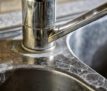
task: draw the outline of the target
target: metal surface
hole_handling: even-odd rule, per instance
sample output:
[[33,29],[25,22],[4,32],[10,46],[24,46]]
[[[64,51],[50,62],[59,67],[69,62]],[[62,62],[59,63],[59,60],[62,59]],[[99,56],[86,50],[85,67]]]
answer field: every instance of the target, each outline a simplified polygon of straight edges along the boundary
[[55,43],[52,41],[54,41],[77,29],[94,21],[106,15],[107,13],[107,3],[104,4],[100,6],[77,18],[66,23],[61,25],[55,26],[55,18],[56,20],[55,13],[55,0],[29,0],[22,0],[23,12],[22,11],[23,15],[23,48],[29,51],[30,49],[30,51],[34,50],[38,51],[42,50],[46,50],[52,47]]
[[107,54],[106,56],[107,52],[107,16],[104,17],[80,29],[75,32],[70,34],[67,39],[67,44],[70,51],[72,53],[82,61],[88,65],[102,75],[107,78]]
[[107,15],[107,3],[104,4],[90,11],[85,14],[84,14],[77,18],[66,23],[67,24],[63,24],[61,25],[56,27],[56,33],[51,36],[50,36],[48,41],[51,42],[56,40],[66,35],[67,34],[76,30],[79,28],[80,28],[96,20],[106,15]]
[[22,12],[23,18],[23,33],[24,35],[23,40],[23,44],[24,48],[31,50],[31,49],[34,50],[42,50],[47,49],[54,45],[54,43],[49,44],[48,42],[48,38],[50,34],[51,35],[53,31],[52,30],[54,29],[55,23],[55,0],[22,0],[22,8],[23,14]]
[[[14,37],[15,38],[20,37],[18,36],[22,37],[20,36],[22,33],[22,24],[20,23],[16,24],[14,24],[9,26],[7,23],[4,27],[1,27],[0,30],[0,39],[10,39]],[[70,20],[75,18],[76,17],[81,15],[87,11],[82,12],[84,11],[76,13],[73,14],[70,14],[59,16],[56,18],[56,22],[55,25],[61,25],[69,21]],[[11,17],[9,16],[13,16],[10,14],[6,14],[6,16],[4,17],[1,17],[1,20],[3,18],[3,20],[0,22],[4,22],[5,20],[4,19],[8,19],[7,20]],[[15,18],[20,17],[21,17],[21,14],[19,14],[19,11],[16,15],[15,13],[17,12],[14,12],[15,15],[14,16]],[[17,20],[22,21],[20,19],[22,18],[18,19],[17,18],[15,22],[17,22]],[[12,21],[9,20],[11,23],[13,20]]]
[[19,65],[21,66],[16,66],[14,69],[8,70],[4,73],[9,77],[5,83],[3,83],[0,87],[0,91],[95,91],[95,90],[87,85],[80,79],[76,76],[72,74],[56,69],[52,69],[51,67],[51,69],[47,67],[35,66],[31,66]]
[[[106,83],[107,83],[106,79],[98,74],[86,65],[82,63],[77,59],[71,55],[71,54],[67,48],[65,40],[65,38],[56,41],[56,48],[52,51],[43,52],[39,52],[35,53],[29,52],[23,49],[21,45],[22,39],[20,40],[0,40],[0,87],[0,91],[6,91],[10,89],[10,91],[16,89],[16,87],[20,88],[22,90],[26,90],[26,86],[30,87],[28,89],[32,88],[34,91],[35,89],[34,87],[39,83],[35,82],[38,80],[40,82],[39,85],[41,87],[35,88],[39,90],[41,90],[42,86],[44,89],[44,91],[48,91],[47,90],[48,87],[49,91],[54,91],[54,89],[57,91],[58,87],[62,91],[64,90],[69,91],[73,90],[76,91],[84,91],[82,90],[89,91],[106,91],[107,86]],[[43,67],[38,71],[39,68],[37,67]],[[49,85],[52,85],[52,88],[50,88],[51,86]],[[18,71],[16,70],[21,69]],[[15,90],[17,91],[19,89]],[[10,70],[9,72],[7,71]],[[65,76],[68,75],[70,76]],[[40,70],[40,74],[39,72]],[[54,73],[55,71],[55,75]]]
[[[55,4],[54,0],[23,0],[23,4],[22,2],[23,8],[23,35],[24,39],[11,40],[7,39],[3,40],[0,40],[0,65],[7,64],[6,68],[3,66],[0,71],[0,79],[1,77],[0,83],[1,85],[0,90],[2,91],[13,90],[21,90],[21,91],[25,90],[29,90],[29,89],[41,91],[41,90],[46,91],[60,91],[58,90],[65,91],[69,91],[73,90],[74,91],[84,91],[82,90],[89,91],[93,91],[97,90],[102,91],[106,91],[107,86],[106,83],[107,83],[106,79],[101,76],[94,71],[86,65],[81,63],[75,57],[71,56],[71,54],[67,48],[66,43],[64,38],[61,40],[55,41],[56,43],[56,47],[52,50],[43,51],[50,48],[52,47],[54,43],[50,44],[49,43],[58,38],[61,37],[60,32],[54,33],[55,26],[54,21],[55,16],[54,14],[55,8]],[[74,20],[78,21],[79,18],[81,22],[79,22],[80,25],[76,26],[75,30],[83,25],[84,25],[97,19],[106,14],[106,4],[105,4],[95,10],[99,9],[97,14],[91,12],[95,11],[93,10],[89,13],[82,15],[88,17],[88,19],[82,18],[81,20],[81,17]],[[8,71],[8,66],[12,67],[11,68],[10,71]],[[58,37],[50,37],[54,34]],[[62,36],[67,34],[66,32],[65,34],[61,32]],[[43,68],[39,68],[38,65],[42,67]],[[92,88],[94,84],[95,88]],[[61,29],[58,29],[62,31],[62,26]],[[66,25],[68,28],[67,24],[69,24],[68,22]],[[90,78],[94,78],[95,79],[90,79]],[[10,75],[6,74],[9,73]],[[37,86],[37,88],[34,87]],[[53,40],[50,39],[52,38]],[[22,44],[23,41],[23,46]],[[24,65],[26,66],[21,66]],[[58,69],[60,70],[55,70]]]

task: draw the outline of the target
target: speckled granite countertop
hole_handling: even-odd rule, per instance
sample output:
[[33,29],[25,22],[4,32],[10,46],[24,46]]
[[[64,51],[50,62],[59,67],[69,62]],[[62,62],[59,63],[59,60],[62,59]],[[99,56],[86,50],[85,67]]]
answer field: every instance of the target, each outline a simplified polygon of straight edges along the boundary
[[[1,39],[0,44],[0,84],[1,84],[8,78],[5,73],[6,73],[6,70],[13,69],[14,69],[15,66],[18,67],[15,65],[14,67],[13,63],[14,64],[21,65],[21,67],[26,67],[24,66],[28,64],[28,62],[37,64],[38,65],[42,65],[44,67],[46,66],[51,67],[52,65],[52,68],[58,68],[60,69],[76,75],[82,79],[84,81],[90,86],[94,87],[96,90],[94,91],[107,91],[107,80],[103,77],[88,66],[86,65],[78,59],[71,54],[67,47],[65,42],[64,42],[66,38],[66,36],[63,40],[63,38],[59,40],[57,40],[57,42],[59,45],[58,49],[57,47],[56,49],[53,53],[53,55],[48,53],[49,54],[45,54],[47,55],[54,56],[54,59],[52,64],[51,65],[49,64],[48,63],[49,60],[48,59],[44,57],[39,60],[37,59],[39,58],[31,58],[33,57],[29,58],[27,56],[27,58],[20,55],[21,54],[13,51],[14,49],[13,44],[12,46],[10,41],[2,41]],[[33,67],[33,65],[28,65],[28,67]],[[38,53],[36,56],[35,54],[33,55],[38,57]],[[17,44],[20,41],[16,41]],[[44,54],[43,54],[44,56],[46,55]],[[13,49],[11,49],[12,47]],[[16,47],[15,49],[17,49]],[[38,60],[38,62],[36,61]],[[23,62],[24,60],[24,64]]]
[[[79,76],[80,77],[86,82],[91,85],[97,88],[102,88],[98,91],[102,90],[100,91],[107,91],[107,80],[103,77],[97,73],[89,67],[76,58],[72,56],[68,49],[66,48],[65,47],[64,54],[65,55],[59,55],[55,57],[55,60],[56,60],[55,63],[56,66],[60,68],[68,71]],[[14,24],[14,25],[21,24],[21,12],[19,11],[20,12],[15,12],[13,13],[0,15],[0,28],[7,27],[5,26],[10,26]],[[3,69],[4,65],[6,68],[6,66],[10,66],[5,64],[0,64],[0,68]],[[82,7],[81,7],[83,4],[82,2],[79,7],[78,5],[79,8],[80,6],[82,10]],[[65,13],[64,11],[61,15],[64,15]],[[100,0],[99,1],[101,4],[102,0]],[[72,7],[69,4],[67,5],[70,7]],[[96,3],[97,6],[99,4],[97,3]],[[103,1],[107,1],[105,0],[103,0]],[[62,4],[61,8],[63,6]],[[60,15],[60,14],[58,15],[59,17]],[[56,59],[60,59],[61,60],[59,60]],[[98,1],[98,0],[94,0],[97,1]],[[95,5],[95,3],[93,4]],[[78,12],[78,8],[77,9]],[[0,55],[1,57],[1,53]],[[87,0],[86,1],[87,3]],[[74,10],[75,12],[75,9]],[[68,57],[70,58],[67,58]],[[1,59],[2,61],[2,58]]]

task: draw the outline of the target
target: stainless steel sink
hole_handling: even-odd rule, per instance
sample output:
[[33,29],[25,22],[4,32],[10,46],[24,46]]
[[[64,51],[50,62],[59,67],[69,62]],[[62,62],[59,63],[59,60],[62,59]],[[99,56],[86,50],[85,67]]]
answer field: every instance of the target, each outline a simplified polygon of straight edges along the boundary
[[1,85],[0,86],[0,91],[96,91],[94,90],[81,80],[81,79],[74,75],[70,73],[65,72],[60,70],[41,66],[25,65],[21,65],[19,66],[15,66],[15,68],[10,70],[7,70],[5,73],[6,76],[8,76],[7,80]]
[[106,77],[107,79],[107,69],[106,71],[107,67],[107,16],[104,17],[90,24],[85,26],[86,27],[83,27],[75,32],[72,33],[68,35],[67,40],[67,45],[71,53],[85,63],[91,67],[102,75]]

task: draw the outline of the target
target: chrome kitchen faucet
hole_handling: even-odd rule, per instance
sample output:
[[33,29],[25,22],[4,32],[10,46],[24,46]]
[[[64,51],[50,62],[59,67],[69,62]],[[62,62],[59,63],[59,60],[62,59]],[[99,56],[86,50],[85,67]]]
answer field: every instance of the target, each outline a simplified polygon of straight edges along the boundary
[[[18,91],[20,88],[20,91],[84,91],[102,91],[99,89],[105,88],[107,83],[105,79],[106,78],[104,78],[94,71],[88,66],[83,63],[77,58],[73,56],[70,52],[69,48],[65,41],[66,41],[66,37],[62,37],[78,29],[79,28],[84,26],[106,15],[107,15],[107,3],[104,4],[78,17],[73,20],[70,20],[65,23],[61,24],[56,23],[56,15],[55,17],[56,4],[55,0],[22,0],[23,30],[23,38],[15,38],[5,39],[1,38],[0,41],[0,91]],[[9,28],[8,33],[6,31],[5,35],[9,35],[7,34],[12,31],[17,32]],[[2,36],[3,33],[0,32]],[[1,31],[5,32],[4,30]],[[20,29],[17,30],[20,31]],[[101,79],[98,78],[100,77]],[[93,85],[96,84],[95,86]]]
[[[22,0],[22,5],[23,11],[22,9],[23,19],[23,42],[22,44],[24,49],[28,50],[29,51],[43,51],[47,50],[52,49],[55,47],[55,43],[54,41],[77,29],[96,20],[106,15],[107,13],[107,3],[104,4],[99,7],[98,7],[75,19],[64,24],[63,24],[56,26],[55,22],[56,16],[55,17],[56,4],[55,0]],[[72,9],[71,10],[72,12]]]

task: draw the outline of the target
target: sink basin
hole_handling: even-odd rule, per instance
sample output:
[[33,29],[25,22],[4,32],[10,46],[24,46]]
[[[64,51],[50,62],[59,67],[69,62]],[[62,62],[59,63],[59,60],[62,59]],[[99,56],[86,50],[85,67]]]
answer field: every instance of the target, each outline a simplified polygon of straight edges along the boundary
[[96,91],[94,90],[84,83],[81,79],[70,73],[65,72],[57,69],[48,68],[39,66],[29,66],[25,65],[27,66],[18,66],[13,69],[6,71],[5,74],[6,76],[7,74],[8,78],[4,83],[0,85],[0,91]]
[[68,48],[72,54],[85,63],[98,72],[102,75],[106,77],[107,79],[107,69],[106,71],[107,67],[107,16],[106,16],[102,18],[81,28],[74,32],[68,35],[67,40],[67,44]]

